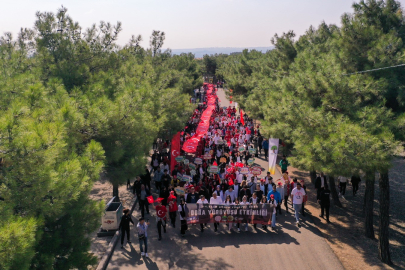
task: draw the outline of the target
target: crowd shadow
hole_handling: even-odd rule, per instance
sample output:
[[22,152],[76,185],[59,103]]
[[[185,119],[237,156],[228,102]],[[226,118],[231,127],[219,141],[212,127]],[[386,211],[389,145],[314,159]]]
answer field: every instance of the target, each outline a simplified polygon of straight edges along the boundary
[[[328,224],[321,218],[317,216],[320,214],[320,207],[316,200],[316,192],[312,183],[310,183],[310,173],[292,170],[292,174],[297,177],[301,177],[306,179],[307,193],[309,197],[307,203],[316,209],[314,213],[310,213],[312,222],[312,225],[326,231],[327,235],[320,233],[325,237],[333,244],[340,244],[336,242],[344,242],[360,252],[365,262],[371,267],[376,266],[382,269],[388,267],[378,259],[378,241],[375,239],[369,239],[364,236],[364,218],[363,209],[365,185],[364,181],[361,182],[359,191],[356,196],[353,196],[351,185],[348,184],[344,198],[339,198],[344,206],[341,208],[331,205],[330,214],[339,222],[333,222]],[[390,266],[396,269],[405,269],[405,259],[403,255],[405,252],[405,237],[403,224],[405,224],[405,209],[403,206],[405,203],[405,185],[402,180],[403,176],[399,173],[390,171],[390,195],[391,199],[390,224],[390,230],[389,230],[391,245],[390,243],[391,257],[395,265]],[[379,214],[379,193],[378,178],[377,176],[375,187],[374,216],[374,228],[376,236],[378,236]],[[342,223],[346,224],[343,227]]]

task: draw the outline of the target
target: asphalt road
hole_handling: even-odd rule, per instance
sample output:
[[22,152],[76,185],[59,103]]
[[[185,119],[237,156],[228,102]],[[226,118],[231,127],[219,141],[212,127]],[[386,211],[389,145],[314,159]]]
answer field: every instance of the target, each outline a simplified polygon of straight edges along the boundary
[[[148,230],[149,258],[141,258],[136,230],[131,227],[131,237],[133,244],[124,244],[124,249],[120,249],[120,242],[116,247],[107,269],[111,270],[140,269],[213,269],[217,270],[228,269],[297,269],[301,270],[308,269],[344,269],[342,265],[313,223],[310,216],[302,217],[302,227],[298,228],[289,204],[290,212],[286,213],[282,206],[282,215],[278,215],[276,230],[263,230],[259,224],[256,230],[250,224],[248,232],[232,230],[230,232],[225,224],[221,224],[217,232],[214,232],[213,224],[208,224],[208,228],[202,233],[199,226],[190,226],[184,238],[180,237],[180,222],[177,218],[177,228],[168,227],[161,241],[157,240],[158,236],[155,219],[155,210],[150,210],[151,215],[146,215],[146,218],[150,218],[151,224]],[[229,105],[222,90],[218,90],[222,107]],[[262,158],[256,158],[255,163],[266,169],[262,174],[267,170],[267,162]],[[134,211],[133,218],[136,225],[140,212]],[[276,172],[275,179],[280,178],[280,172]]]

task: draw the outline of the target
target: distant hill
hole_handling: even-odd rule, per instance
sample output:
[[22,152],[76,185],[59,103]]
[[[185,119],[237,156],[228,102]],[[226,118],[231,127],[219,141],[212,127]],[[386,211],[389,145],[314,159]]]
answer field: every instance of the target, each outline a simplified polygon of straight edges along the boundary
[[214,47],[210,48],[202,48],[180,49],[172,49],[172,54],[190,53],[190,52],[194,54],[196,58],[202,58],[204,55],[209,54],[207,55],[216,54],[230,54],[236,52],[241,52],[245,49],[253,50],[257,50],[262,52],[264,53],[269,50],[271,50],[275,47],[249,47],[245,48],[239,47]]

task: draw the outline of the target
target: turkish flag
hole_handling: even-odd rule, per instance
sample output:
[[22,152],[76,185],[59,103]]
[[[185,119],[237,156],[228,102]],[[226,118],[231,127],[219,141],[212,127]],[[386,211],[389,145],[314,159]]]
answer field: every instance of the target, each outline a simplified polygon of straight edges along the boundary
[[149,204],[153,204],[154,202],[153,196],[150,196],[146,197]]
[[179,132],[172,138],[171,147],[171,153],[170,166],[170,170],[173,171],[174,167],[177,163],[175,159],[176,157],[180,155],[180,132]]
[[243,111],[241,108],[240,112],[240,116],[241,120],[240,120],[242,125],[244,126],[245,124],[243,116]]

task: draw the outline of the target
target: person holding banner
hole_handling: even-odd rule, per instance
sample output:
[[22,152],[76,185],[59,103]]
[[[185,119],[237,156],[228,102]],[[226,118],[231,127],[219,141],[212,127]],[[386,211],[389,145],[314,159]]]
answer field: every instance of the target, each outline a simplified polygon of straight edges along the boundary
[[271,226],[272,230],[276,229],[275,228],[276,222],[276,212],[277,212],[276,208],[278,204],[277,200],[275,198],[274,194],[271,194],[269,198],[268,203],[273,206],[273,210]]
[[[218,205],[222,204],[222,200],[219,196],[218,197],[216,192],[213,192],[212,195],[211,199],[210,197],[210,202],[208,202],[212,205]],[[217,232],[217,230],[219,223],[215,222],[214,221],[214,226],[215,230],[213,231]]]
[[[261,204],[266,204],[267,202],[266,196],[262,196],[260,203]],[[267,227],[268,226],[263,224],[262,227],[262,229],[266,229]]]
[[[260,202],[260,200],[257,195],[256,192],[253,192],[252,196],[249,200],[249,203],[254,205],[255,204],[259,204]],[[253,224],[255,225],[253,225],[256,230],[256,223]]]
[[[248,198],[247,196],[243,196],[242,201],[240,204],[241,205],[249,205],[250,203],[248,202]],[[248,220],[246,219],[242,221],[245,222],[245,230],[247,233],[248,229]]]
[[[202,209],[204,206],[204,204],[208,204],[208,201],[206,199],[204,195],[200,195],[200,199],[197,202],[197,203]],[[201,231],[202,232],[204,232],[204,226],[203,222],[200,223]],[[206,218],[207,215],[202,215],[199,217],[203,218]],[[205,223],[205,226],[207,226],[207,223]]]
[[180,198],[180,204],[178,208],[181,225],[181,228],[180,232],[182,237],[186,236],[185,235],[186,230],[188,229],[187,220],[187,215],[188,211],[186,203],[184,198]]

